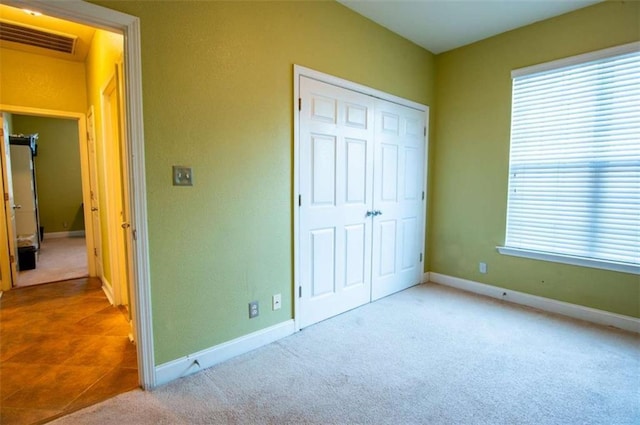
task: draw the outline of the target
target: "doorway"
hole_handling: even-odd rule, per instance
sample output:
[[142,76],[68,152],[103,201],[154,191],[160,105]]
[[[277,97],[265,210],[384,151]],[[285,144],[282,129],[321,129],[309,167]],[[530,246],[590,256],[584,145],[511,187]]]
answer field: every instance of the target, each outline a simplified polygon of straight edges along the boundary
[[[4,114],[10,117],[11,170],[13,183],[14,200],[23,216],[16,219],[16,235],[18,242],[18,273],[12,287],[22,287],[85,277],[89,277],[88,258],[85,236],[91,233],[85,230],[79,134],[77,120],[16,114]],[[16,145],[13,140],[21,140],[29,138],[33,140],[31,149],[24,145]]]
[[[144,143],[142,111],[141,79],[140,24],[138,18],[88,3],[45,2],[29,3],[31,8],[47,15],[76,22],[114,30],[124,35],[126,53],[123,58],[124,71],[127,81],[125,103],[126,121],[124,127],[128,149],[124,166],[132,172],[129,180],[131,212],[127,237],[132,248],[128,255],[132,259],[131,270],[131,313],[134,318],[134,333],[137,344],[140,386],[150,389],[155,387],[155,375],[152,330],[150,316],[150,301],[147,224],[144,155]],[[7,289],[7,276],[10,269],[9,254],[0,252],[0,267],[2,271],[2,289]],[[69,114],[79,120],[80,133],[86,135],[86,125],[83,114]],[[6,0],[4,4],[24,7],[25,1]],[[25,106],[21,112],[33,112],[33,108]],[[83,181],[89,181],[89,176],[83,176]],[[90,274],[95,273],[92,269],[89,261]],[[0,105],[0,109],[7,109],[5,105]],[[3,208],[1,219],[5,221]],[[91,199],[86,194],[84,199]],[[88,245],[91,239],[87,239]]]

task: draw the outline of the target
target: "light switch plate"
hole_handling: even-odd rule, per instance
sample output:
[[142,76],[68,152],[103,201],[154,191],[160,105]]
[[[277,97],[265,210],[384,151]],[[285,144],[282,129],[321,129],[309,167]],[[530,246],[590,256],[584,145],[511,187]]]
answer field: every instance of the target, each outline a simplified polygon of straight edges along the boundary
[[173,166],[173,186],[193,186],[193,178],[192,171],[191,167],[181,166]]

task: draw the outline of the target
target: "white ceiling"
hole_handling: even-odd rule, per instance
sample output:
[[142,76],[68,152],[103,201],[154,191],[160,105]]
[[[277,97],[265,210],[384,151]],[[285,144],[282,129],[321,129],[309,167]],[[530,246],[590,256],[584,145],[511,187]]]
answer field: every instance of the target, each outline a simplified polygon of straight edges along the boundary
[[338,0],[343,5],[436,54],[469,44],[510,30],[601,2],[602,0],[412,0]]

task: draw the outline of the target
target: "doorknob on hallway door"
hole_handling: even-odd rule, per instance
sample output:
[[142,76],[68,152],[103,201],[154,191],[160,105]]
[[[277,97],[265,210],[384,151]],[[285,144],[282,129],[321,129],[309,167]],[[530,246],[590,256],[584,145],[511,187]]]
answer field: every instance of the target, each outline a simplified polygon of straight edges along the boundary
[[20,209],[23,207],[20,205],[15,205],[14,203],[13,208],[14,209]]
[[98,211],[98,208],[94,207],[92,207],[91,210],[93,212]]
[[125,222],[126,223],[122,223],[121,226],[124,229],[128,229],[130,226],[130,224]]

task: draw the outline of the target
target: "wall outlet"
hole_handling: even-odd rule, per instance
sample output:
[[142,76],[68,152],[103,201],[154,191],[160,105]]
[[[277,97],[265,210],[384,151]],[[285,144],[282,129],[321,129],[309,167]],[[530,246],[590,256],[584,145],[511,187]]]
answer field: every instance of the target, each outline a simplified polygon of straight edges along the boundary
[[279,310],[281,307],[281,294],[274,294],[272,298],[272,308],[275,312],[275,310]]
[[259,316],[259,303],[258,301],[254,301],[249,303],[249,317],[250,319]]
[[480,262],[479,265],[479,269],[480,273],[485,274],[487,273],[487,264],[484,262]]

